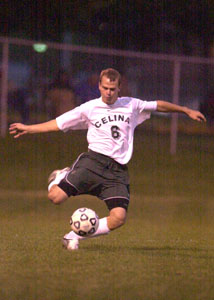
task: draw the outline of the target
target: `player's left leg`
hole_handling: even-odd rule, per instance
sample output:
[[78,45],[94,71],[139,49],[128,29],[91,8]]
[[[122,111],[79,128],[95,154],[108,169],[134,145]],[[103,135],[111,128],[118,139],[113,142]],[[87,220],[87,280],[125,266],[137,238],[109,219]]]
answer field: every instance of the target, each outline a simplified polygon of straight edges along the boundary
[[109,233],[109,232],[118,228],[125,224],[127,212],[125,208],[121,207],[114,207],[114,208],[110,210],[109,216],[99,219],[99,225],[97,231],[89,237],[83,237],[76,234],[75,232],[71,231],[63,237],[63,245],[66,249],[71,250],[76,250],[78,249],[79,241],[82,240],[89,238],[97,237],[101,235],[105,235]]
[[110,231],[109,227],[108,226],[107,217],[105,217],[100,219],[99,220],[99,224],[98,228],[94,234],[93,234],[89,237],[85,237],[77,235],[74,231],[71,231],[64,236],[62,242],[64,247],[69,250],[76,250],[78,249],[79,241],[82,240],[99,236],[108,234]]
[[125,224],[127,212],[125,208],[121,207],[116,207],[112,209],[111,209],[108,217],[107,218],[107,225],[110,230],[113,230],[118,228]]

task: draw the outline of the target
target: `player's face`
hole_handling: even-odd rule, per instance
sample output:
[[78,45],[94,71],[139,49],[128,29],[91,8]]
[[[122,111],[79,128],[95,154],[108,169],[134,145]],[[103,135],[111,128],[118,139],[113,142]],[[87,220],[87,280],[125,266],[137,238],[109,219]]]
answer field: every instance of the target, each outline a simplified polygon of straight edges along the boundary
[[119,90],[120,92],[118,80],[114,81],[110,81],[109,77],[103,76],[101,81],[99,84],[99,89],[101,94],[102,100],[105,103],[110,105],[115,103],[118,97],[118,96]]

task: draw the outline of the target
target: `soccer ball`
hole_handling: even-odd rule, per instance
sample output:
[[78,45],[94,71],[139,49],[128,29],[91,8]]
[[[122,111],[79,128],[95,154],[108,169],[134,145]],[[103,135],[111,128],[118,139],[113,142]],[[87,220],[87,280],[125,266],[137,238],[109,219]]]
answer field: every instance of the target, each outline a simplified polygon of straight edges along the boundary
[[75,211],[72,215],[70,219],[70,221],[71,229],[77,234],[81,236],[89,236],[96,232],[97,229],[99,224],[99,219],[96,213],[91,209],[87,208],[83,207],[85,208],[80,208]]

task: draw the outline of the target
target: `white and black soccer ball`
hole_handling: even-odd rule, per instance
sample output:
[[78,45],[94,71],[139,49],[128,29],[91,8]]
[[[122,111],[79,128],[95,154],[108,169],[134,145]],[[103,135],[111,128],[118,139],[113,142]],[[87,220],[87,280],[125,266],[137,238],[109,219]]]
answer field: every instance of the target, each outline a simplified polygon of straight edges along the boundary
[[99,224],[99,219],[96,213],[96,212],[91,209],[83,207],[76,210],[72,215],[70,219],[70,221],[71,229],[77,234],[81,236],[89,236],[96,232],[97,229]]

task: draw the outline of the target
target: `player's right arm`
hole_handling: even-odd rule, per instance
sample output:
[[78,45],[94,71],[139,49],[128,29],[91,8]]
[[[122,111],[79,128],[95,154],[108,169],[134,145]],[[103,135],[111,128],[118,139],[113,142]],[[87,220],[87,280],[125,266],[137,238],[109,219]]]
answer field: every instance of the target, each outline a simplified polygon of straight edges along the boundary
[[17,138],[21,136],[21,135],[28,134],[40,133],[47,132],[55,131],[59,131],[59,128],[55,119],[50,121],[38,124],[28,125],[27,125],[20,123],[14,123],[10,125],[9,130],[10,134],[15,136],[13,137],[16,138]]

